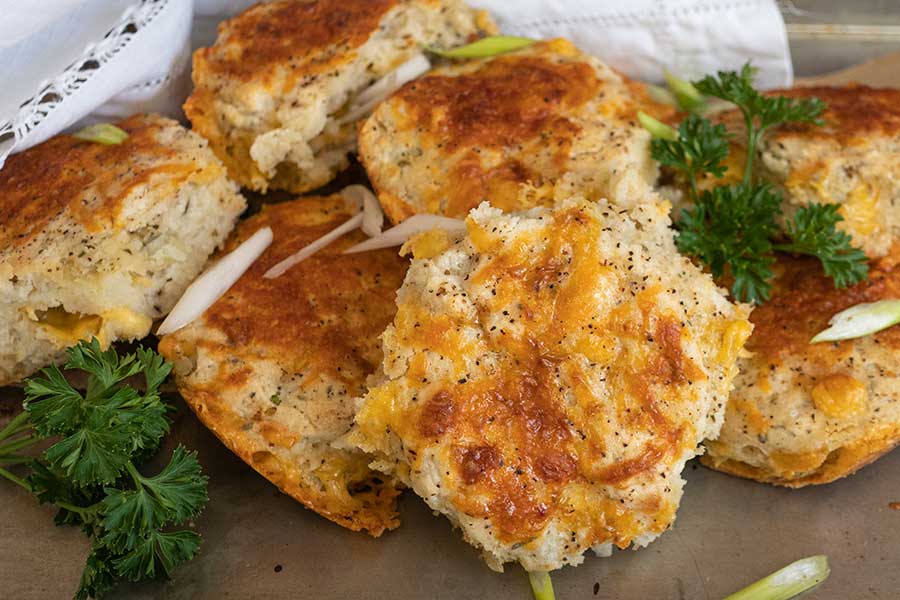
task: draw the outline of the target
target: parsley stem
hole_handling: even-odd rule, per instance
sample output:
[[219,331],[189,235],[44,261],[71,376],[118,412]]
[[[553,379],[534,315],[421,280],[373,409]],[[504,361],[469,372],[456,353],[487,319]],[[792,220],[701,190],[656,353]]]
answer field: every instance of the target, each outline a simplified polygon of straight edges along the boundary
[[759,140],[758,133],[753,123],[753,118],[745,113],[745,121],[748,132],[747,137],[747,142],[745,168],[742,182],[746,185],[750,185],[752,177],[753,162],[756,151],[756,147]]
[[695,205],[699,204],[699,194],[696,181],[696,176],[693,170],[688,172],[688,178],[690,186],[692,196],[692,200]]
[[0,465],[8,466],[25,463],[33,460],[31,457],[18,455],[9,455],[0,457]]
[[57,506],[68,511],[80,514],[82,517],[93,509],[93,506],[89,507],[80,507],[61,500],[52,502]]
[[5,444],[0,445],[0,457],[9,454],[11,454],[21,449],[26,448],[40,441],[39,438],[29,436],[8,442]]
[[138,489],[143,489],[142,477],[135,467],[131,461],[128,461],[125,466],[135,484]]
[[33,492],[32,486],[25,480],[15,475],[9,471],[3,468],[0,468],[0,476],[4,477],[10,481],[17,484],[30,493],[34,493]]
[[28,412],[23,410],[6,425],[0,432],[0,440],[3,440],[29,427],[30,427],[29,416],[30,416]]
[[758,147],[768,127],[756,127],[750,120],[752,130],[748,137],[747,155],[745,164],[745,168],[743,180],[744,184],[751,185],[753,178],[753,166]]

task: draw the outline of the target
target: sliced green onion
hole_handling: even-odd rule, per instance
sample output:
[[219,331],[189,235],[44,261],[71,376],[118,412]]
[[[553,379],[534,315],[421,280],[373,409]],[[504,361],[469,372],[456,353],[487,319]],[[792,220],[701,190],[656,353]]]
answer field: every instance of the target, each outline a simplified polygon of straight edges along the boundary
[[523,37],[507,36],[489,36],[469,44],[448,50],[443,50],[431,47],[425,48],[430,52],[446,58],[481,58],[494,56],[523,48],[533,44],[535,40]]
[[75,138],[86,141],[98,143],[106,145],[117,145],[122,143],[129,137],[128,133],[116,126],[108,123],[101,123],[89,126],[73,134]]
[[650,132],[653,137],[674,141],[678,139],[678,133],[676,129],[660,121],[641,111],[638,111],[638,120],[645,129]]
[[656,102],[669,105],[677,105],[678,103],[676,98],[672,92],[665,88],[654,84],[647,84],[646,87],[648,96]]
[[818,333],[811,339],[810,343],[830,342],[857,338],[876,333],[894,325],[900,323],[900,299],[888,299],[875,302],[858,304],[834,315],[829,322],[830,327]]
[[818,555],[801,559],[783,568],[739,591],[729,596],[723,600],[788,600],[806,591],[827,579],[830,573],[827,556],[823,555]]
[[683,110],[691,112],[699,112],[704,108],[705,102],[705,98],[696,88],[691,82],[677,77],[665,69],[664,76],[668,86],[675,98],[679,107]]
[[551,579],[548,572],[539,571],[541,572],[528,572],[529,579],[535,600],[555,600],[554,592]]

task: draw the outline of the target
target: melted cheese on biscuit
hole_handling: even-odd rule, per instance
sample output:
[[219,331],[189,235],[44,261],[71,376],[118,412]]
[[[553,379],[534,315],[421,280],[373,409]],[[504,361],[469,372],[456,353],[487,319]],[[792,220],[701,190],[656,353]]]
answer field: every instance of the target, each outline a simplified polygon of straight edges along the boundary
[[[750,330],[743,311],[721,301],[716,288],[689,263],[674,258],[682,274],[653,272],[649,248],[633,243],[616,248],[614,239],[626,240],[638,229],[614,210],[572,201],[554,208],[505,217],[482,206],[469,216],[467,238],[439,254],[416,260],[398,297],[398,314],[384,335],[386,381],[370,389],[357,416],[355,439],[439,510],[463,521],[466,537],[485,548],[502,545],[528,569],[547,569],[578,562],[585,548],[613,544],[623,548],[659,534],[671,525],[680,497],[678,472],[721,409],[737,355]],[[559,532],[567,532],[566,548],[549,557],[542,548]],[[696,288],[684,287],[694,273]],[[718,409],[710,400],[719,392]]]

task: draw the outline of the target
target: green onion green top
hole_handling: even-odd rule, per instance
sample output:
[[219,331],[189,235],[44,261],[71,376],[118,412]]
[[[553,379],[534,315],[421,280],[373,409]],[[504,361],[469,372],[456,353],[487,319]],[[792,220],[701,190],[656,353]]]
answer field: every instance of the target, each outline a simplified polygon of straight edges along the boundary
[[643,112],[639,110],[638,115],[639,123],[655,138],[673,141],[678,140],[678,133],[675,129]]
[[810,343],[830,342],[857,338],[873,334],[892,326],[900,323],[900,299],[887,299],[875,302],[858,304],[834,315],[829,321],[830,327],[818,333],[811,339]]
[[647,93],[651,99],[658,103],[675,106],[679,104],[674,94],[668,89],[664,87],[648,83],[646,86]]
[[481,58],[490,57],[514,51],[529,46],[535,42],[529,38],[510,36],[489,36],[466,45],[448,50],[443,50],[431,47],[425,48],[432,53],[447,58],[459,59],[468,58]]
[[555,600],[554,592],[551,579],[548,572],[528,572],[529,580],[534,596],[534,600]]
[[128,133],[116,126],[108,123],[101,123],[89,126],[73,134],[73,137],[81,140],[108,145],[117,145],[122,143],[129,137]]
[[735,593],[728,596],[725,600],[788,600],[810,589],[827,579],[830,573],[827,557],[823,555],[818,555],[799,560],[783,568]]
[[688,112],[700,112],[706,107],[706,100],[703,94],[689,81],[677,77],[666,70],[664,74],[668,87],[674,96],[679,108]]

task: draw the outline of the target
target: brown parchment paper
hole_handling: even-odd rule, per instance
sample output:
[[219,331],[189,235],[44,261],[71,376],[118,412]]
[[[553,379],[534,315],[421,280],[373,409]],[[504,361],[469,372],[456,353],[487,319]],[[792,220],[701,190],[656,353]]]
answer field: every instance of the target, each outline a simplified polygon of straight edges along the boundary
[[[179,412],[164,454],[178,441],[197,450],[210,479],[210,503],[194,526],[205,537],[200,556],[176,571],[173,581],[121,586],[109,597],[132,599],[368,599],[435,600],[531,599],[526,575],[519,567],[509,566],[504,574],[492,573],[443,517],[436,517],[410,492],[401,501],[402,526],[377,540],[345,530],[304,509],[230,454],[176,398]],[[888,508],[890,502],[900,502],[900,451],[895,451],[857,474],[823,487],[787,490],[737,479],[689,463],[685,473],[688,483],[675,527],[642,551],[619,551],[609,558],[588,557],[583,565],[554,572],[553,580],[558,600],[589,599],[717,600],[798,558],[825,552],[832,565],[831,579],[805,597],[836,600],[900,598],[900,511]],[[53,509],[41,506],[16,486],[0,480],[0,597],[19,600],[69,598],[74,591],[89,547],[79,530],[52,526]],[[900,86],[900,54],[893,54],[817,80],[832,83],[854,81],[883,86]],[[17,391],[0,390],[0,423],[5,422],[21,401]]]

